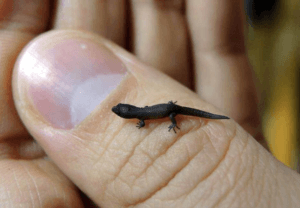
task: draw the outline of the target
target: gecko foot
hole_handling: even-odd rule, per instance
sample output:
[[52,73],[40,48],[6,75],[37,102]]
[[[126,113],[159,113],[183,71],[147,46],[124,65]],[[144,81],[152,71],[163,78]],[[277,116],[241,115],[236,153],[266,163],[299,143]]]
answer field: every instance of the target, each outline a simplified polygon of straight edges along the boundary
[[139,129],[145,126],[145,122],[142,120],[140,120],[137,124],[136,128],[137,126]]
[[169,133],[172,128],[176,134],[175,128],[181,129],[175,124],[173,124],[168,127],[169,128],[168,132],[169,130]]
[[176,104],[178,102],[176,101],[173,102],[172,100],[167,103],[169,104]]

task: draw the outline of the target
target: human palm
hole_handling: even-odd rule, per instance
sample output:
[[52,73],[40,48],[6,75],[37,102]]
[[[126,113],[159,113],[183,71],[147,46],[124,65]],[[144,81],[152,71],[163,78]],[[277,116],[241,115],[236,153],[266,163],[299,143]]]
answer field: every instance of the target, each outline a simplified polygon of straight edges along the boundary
[[[88,203],[78,189],[82,191],[97,205],[103,207],[285,207],[297,207],[299,195],[299,175],[276,160],[256,140],[266,147],[261,131],[257,107],[257,97],[244,45],[242,1],[144,1],[132,0],[128,4],[123,1],[59,1],[53,6],[47,1],[1,0],[0,65],[1,70],[0,83],[0,142],[0,186],[1,194],[0,205],[9,207],[88,207]],[[135,126],[136,121],[124,120],[114,115],[110,108],[121,101],[140,106],[161,103],[176,99],[179,104],[221,114],[217,108],[233,119],[226,121],[218,121],[178,116],[177,121],[181,128],[176,134],[167,130],[171,122],[167,119],[148,121],[145,127],[139,130]],[[162,73],[144,64],[140,60],[162,71],[188,87],[195,86],[198,95]],[[194,71],[196,79],[192,85],[191,75]],[[122,48],[130,50],[135,57]]]

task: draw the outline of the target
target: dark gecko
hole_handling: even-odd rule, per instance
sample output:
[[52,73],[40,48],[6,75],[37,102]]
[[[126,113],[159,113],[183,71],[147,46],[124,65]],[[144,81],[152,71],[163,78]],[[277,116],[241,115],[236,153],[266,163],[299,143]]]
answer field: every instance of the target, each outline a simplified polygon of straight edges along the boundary
[[112,108],[112,111],[119,116],[126,119],[131,119],[136,118],[140,120],[137,124],[137,126],[139,129],[145,126],[144,120],[152,119],[156,119],[168,117],[171,119],[172,123],[169,127],[169,132],[172,128],[176,134],[175,127],[181,129],[177,125],[175,118],[176,115],[184,115],[200,117],[212,119],[229,119],[228,117],[214,114],[200,110],[192,108],[176,105],[176,102],[169,101],[168,103],[164,104],[159,104],[151,106],[139,107],[134,106],[129,104],[124,104],[120,103]]

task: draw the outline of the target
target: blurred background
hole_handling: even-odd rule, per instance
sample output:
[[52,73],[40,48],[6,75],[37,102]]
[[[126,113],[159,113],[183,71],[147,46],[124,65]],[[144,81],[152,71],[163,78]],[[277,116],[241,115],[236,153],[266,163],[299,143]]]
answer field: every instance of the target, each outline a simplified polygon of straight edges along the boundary
[[250,61],[253,67],[257,77],[257,85],[261,95],[260,109],[263,120],[263,129],[271,150],[275,157],[288,166],[300,172],[299,152],[300,143],[299,136],[299,78],[300,60],[299,62],[300,52],[300,1],[296,0],[245,0],[245,9],[247,16],[248,27],[246,28],[247,40],[247,45]]

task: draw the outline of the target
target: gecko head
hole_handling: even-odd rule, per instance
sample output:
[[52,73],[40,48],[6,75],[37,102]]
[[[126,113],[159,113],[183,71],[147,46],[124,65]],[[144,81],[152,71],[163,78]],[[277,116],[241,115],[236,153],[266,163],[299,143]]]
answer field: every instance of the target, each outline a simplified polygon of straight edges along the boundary
[[132,118],[132,117],[131,113],[130,113],[133,106],[126,104],[119,103],[119,104],[113,107],[112,110],[114,113],[121,117],[126,118]]

